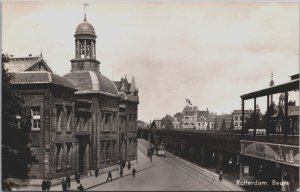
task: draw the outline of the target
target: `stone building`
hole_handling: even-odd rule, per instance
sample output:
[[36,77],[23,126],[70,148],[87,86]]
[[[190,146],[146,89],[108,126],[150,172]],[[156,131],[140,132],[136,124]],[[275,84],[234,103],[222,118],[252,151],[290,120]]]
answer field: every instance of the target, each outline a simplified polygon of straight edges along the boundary
[[[233,121],[234,130],[241,130],[242,128],[242,110],[234,110],[231,115],[232,115]],[[252,112],[252,110],[244,110],[244,121],[246,121],[249,117],[250,119],[250,116]]]
[[134,77],[129,84],[126,78],[119,81],[113,82],[102,74],[100,70],[100,63],[96,57],[96,34],[93,26],[87,22],[85,15],[84,21],[77,26],[75,33],[75,58],[71,60],[71,71],[63,77],[57,75],[53,73],[41,56],[37,57],[12,58],[6,66],[12,72],[16,74],[12,82],[14,88],[20,91],[24,98],[26,106],[30,107],[32,119],[32,131],[30,135],[33,154],[37,155],[39,163],[31,167],[30,178],[53,178],[65,176],[77,170],[82,174],[86,174],[98,167],[101,173],[107,170],[116,169],[120,160],[136,160],[137,156],[137,151],[136,128],[139,99]]
[[[269,130],[273,133],[281,134],[285,131],[283,131],[285,112],[285,106],[284,102],[285,98],[285,94],[282,93],[281,95],[280,93],[278,105],[274,105],[276,104],[273,102],[274,112],[274,114],[271,114],[270,119],[270,126],[271,130]],[[288,112],[289,126],[289,130],[288,130],[290,134],[295,135],[299,134],[299,106],[297,106],[295,101],[289,101],[288,106]]]
[[197,109],[199,108],[196,106],[187,105],[183,110],[182,115],[183,113],[182,124],[182,128],[185,129],[186,129],[207,130],[210,125],[211,122],[210,121],[208,108],[205,112],[205,110],[201,111]]

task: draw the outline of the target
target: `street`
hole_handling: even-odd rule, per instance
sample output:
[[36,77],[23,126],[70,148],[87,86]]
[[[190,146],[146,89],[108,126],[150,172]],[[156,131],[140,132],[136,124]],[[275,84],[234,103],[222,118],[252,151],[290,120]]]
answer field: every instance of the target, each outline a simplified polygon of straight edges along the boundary
[[[197,191],[239,191],[243,190],[243,189],[225,180],[222,182],[219,181],[217,175],[204,169],[190,163],[177,157],[175,157],[171,154],[167,153],[166,158],[153,155],[153,162],[155,166],[151,168],[137,173],[135,179],[130,175],[107,183],[88,189],[94,191],[139,191],[144,190],[177,191],[188,191],[192,190]],[[138,159],[139,163],[143,163],[140,161],[150,161],[145,154],[145,152],[149,145],[145,140],[139,140],[138,155]]]

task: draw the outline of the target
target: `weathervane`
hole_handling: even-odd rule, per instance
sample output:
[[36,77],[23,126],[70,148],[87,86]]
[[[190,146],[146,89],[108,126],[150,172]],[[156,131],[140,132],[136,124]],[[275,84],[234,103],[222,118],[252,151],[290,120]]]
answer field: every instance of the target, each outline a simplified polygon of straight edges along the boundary
[[86,8],[89,4],[88,3],[84,3],[84,21],[86,22],[87,21],[86,18]]

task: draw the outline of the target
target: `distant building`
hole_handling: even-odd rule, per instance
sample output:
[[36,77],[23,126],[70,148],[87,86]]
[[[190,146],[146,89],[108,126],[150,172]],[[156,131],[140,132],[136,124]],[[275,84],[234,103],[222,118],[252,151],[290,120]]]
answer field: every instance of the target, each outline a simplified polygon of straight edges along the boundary
[[182,129],[192,129],[201,130],[205,130],[208,128],[209,120],[209,113],[208,109],[205,111],[199,111],[197,106],[194,106],[188,105],[183,109],[182,116],[183,114],[182,123]]
[[233,126],[233,119],[231,114],[226,114],[224,118],[225,120],[225,129],[228,130],[235,128]]
[[[271,131],[275,133],[283,133],[283,128],[285,113],[285,104],[284,106],[285,94],[283,93],[279,96],[279,100],[278,105],[275,105],[273,102],[274,106],[275,112],[270,118],[272,122],[271,123]],[[299,106],[296,106],[296,102],[294,101],[295,102],[290,101],[288,107],[289,128],[289,129],[291,133],[289,134],[298,134],[299,132]]]
[[151,130],[154,131],[160,130],[161,129],[165,129],[165,126],[162,125],[162,121],[160,120],[153,120],[153,121],[150,126],[151,126]]
[[[242,110],[234,110],[231,115],[233,119],[233,128],[234,126],[233,130],[241,130],[242,128]],[[250,116],[252,112],[252,110],[244,110],[244,118],[245,122],[249,117],[250,119]]]
[[180,129],[181,127],[180,123],[178,119],[178,117],[174,117],[173,119],[174,119],[172,123],[173,123],[174,129]]

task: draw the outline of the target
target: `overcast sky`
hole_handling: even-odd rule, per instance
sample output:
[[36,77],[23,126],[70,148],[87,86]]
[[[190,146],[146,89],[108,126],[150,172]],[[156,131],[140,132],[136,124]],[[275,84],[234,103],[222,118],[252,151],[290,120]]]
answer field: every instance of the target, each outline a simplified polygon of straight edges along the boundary
[[[25,56],[29,54],[38,55],[42,48],[43,55],[51,69],[60,75],[68,73],[71,67],[70,60],[75,57],[74,36],[75,30],[78,24],[83,21],[84,10],[83,3],[88,2],[87,13],[87,20],[94,26],[97,36],[97,59],[101,61],[100,69],[101,73],[113,80],[118,80],[126,74],[129,81],[135,76],[136,84],[140,91],[139,120],[147,121],[162,117],[166,114],[173,114],[182,110],[185,105],[185,98],[189,98],[193,104],[204,110],[208,109],[219,114],[230,113],[235,109],[241,109],[240,95],[261,89],[269,86],[270,76],[273,71],[275,84],[287,82],[293,74],[299,73],[299,4],[293,3],[217,3],[197,1],[115,1],[5,1],[1,4],[3,9],[2,22],[2,48],[5,53],[12,54],[16,57]],[[266,98],[258,98],[258,105],[265,111]],[[299,92],[291,92],[291,97],[299,104]],[[253,101],[246,101],[246,108],[253,108]],[[278,94],[273,98],[278,102]]]

